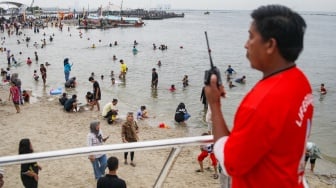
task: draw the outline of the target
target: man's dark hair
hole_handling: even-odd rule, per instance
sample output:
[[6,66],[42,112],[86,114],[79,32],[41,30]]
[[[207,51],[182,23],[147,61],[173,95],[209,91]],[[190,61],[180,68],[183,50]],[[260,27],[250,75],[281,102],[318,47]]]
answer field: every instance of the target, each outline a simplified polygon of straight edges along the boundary
[[117,158],[113,156],[112,156],[107,160],[107,164],[108,168],[110,171],[114,171],[118,169],[118,162],[119,164],[118,158]]
[[93,77],[89,77],[89,81],[93,81],[95,79]]
[[278,48],[282,57],[286,59],[287,61],[294,62],[298,57],[303,48],[303,43],[304,33],[306,28],[306,24],[303,18],[299,14],[284,6],[280,5],[270,5],[266,6],[262,6],[258,8],[251,13],[251,17],[254,19],[254,23],[257,29],[260,33],[262,37],[265,41],[273,38],[276,40]]

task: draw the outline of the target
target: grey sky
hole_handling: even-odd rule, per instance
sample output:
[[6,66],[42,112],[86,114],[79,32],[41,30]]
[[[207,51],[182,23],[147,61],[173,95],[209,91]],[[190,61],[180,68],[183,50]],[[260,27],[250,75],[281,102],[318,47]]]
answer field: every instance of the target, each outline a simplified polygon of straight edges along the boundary
[[[163,7],[163,8],[180,9],[190,9],[221,10],[249,10],[254,9],[260,5],[271,4],[282,4],[287,6],[295,10],[300,11],[329,11],[336,12],[336,0],[123,0],[123,7],[126,8],[146,8],[144,9]],[[93,9],[98,8],[101,4],[104,8],[110,2],[119,6],[121,4],[121,0],[35,0],[34,6],[47,7],[72,8],[82,9],[89,7]],[[29,5],[33,0],[12,0],[14,1],[23,3]]]

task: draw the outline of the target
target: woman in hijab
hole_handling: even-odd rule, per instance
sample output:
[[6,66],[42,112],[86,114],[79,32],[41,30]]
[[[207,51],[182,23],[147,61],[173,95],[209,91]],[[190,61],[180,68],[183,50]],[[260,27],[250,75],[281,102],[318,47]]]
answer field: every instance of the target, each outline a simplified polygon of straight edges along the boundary
[[[139,132],[139,128],[136,122],[135,120],[134,122],[134,117],[133,112],[128,112],[127,114],[126,121],[122,126],[121,134],[123,143],[136,142],[139,140],[138,134]],[[130,165],[134,167],[136,166],[134,162],[133,163],[134,157],[134,151],[130,151],[130,157],[131,161]],[[124,164],[126,165],[129,163],[127,162],[128,154],[129,152],[124,152]]]
[[[97,120],[90,123],[90,131],[87,136],[87,145],[90,146],[98,146],[103,144],[109,137],[110,136],[103,138],[103,136],[102,132],[100,128],[100,122]],[[106,167],[107,165],[107,159],[105,154],[98,154],[96,155],[91,155],[88,157],[92,164],[94,172],[95,178],[97,181],[100,177],[104,176]]]
[[69,61],[69,60],[70,59],[66,58],[64,60],[64,69],[65,81],[68,81],[69,79],[70,74],[71,70],[71,68],[73,65],[72,63],[70,66]]

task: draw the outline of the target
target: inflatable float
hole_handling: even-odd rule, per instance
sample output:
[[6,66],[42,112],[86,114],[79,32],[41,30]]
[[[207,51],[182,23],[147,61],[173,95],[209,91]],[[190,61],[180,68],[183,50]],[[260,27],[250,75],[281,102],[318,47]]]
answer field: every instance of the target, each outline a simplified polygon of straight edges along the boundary
[[56,89],[51,89],[50,91],[50,95],[55,95],[62,94],[62,88],[60,87]]

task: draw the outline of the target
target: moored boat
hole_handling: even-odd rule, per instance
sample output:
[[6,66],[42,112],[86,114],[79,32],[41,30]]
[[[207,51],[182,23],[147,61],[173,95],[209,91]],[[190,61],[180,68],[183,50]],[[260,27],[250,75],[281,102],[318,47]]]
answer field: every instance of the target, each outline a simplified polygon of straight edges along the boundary
[[104,16],[99,16],[90,14],[82,21],[79,27],[79,28],[90,29],[99,28],[106,29],[104,28],[123,27],[140,27],[144,25],[144,23],[141,18],[135,17],[127,17],[110,15]]

